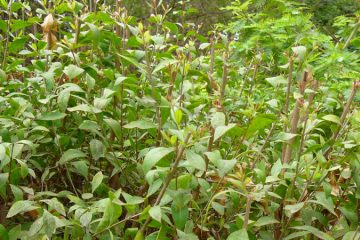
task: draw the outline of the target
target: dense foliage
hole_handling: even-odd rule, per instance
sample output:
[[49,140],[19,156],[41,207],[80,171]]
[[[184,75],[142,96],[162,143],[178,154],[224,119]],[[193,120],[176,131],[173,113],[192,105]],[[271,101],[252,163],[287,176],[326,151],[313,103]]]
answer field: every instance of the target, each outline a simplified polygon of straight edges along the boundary
[[[84,4],[74,0],[62,1],[0,1],[1,60],[0,80],[0,238],[7,239],[234,239],[341,239],[346,240],[359,239],[360,197],[360,117],[358,89],[360,85],[359,44],[359,12],[337,17],[332,24],[333,33],[328,35],[314,23],[308,7],[298,1],[278,0],[256,1],[232,1],[222,10],[233,17],[229,23],[219,23],[205,31],[183,13],[177,18],[167,1],[148,1],[152,16],[132,17],[122,1]],[[186,10],[192,11],[183,1]]]

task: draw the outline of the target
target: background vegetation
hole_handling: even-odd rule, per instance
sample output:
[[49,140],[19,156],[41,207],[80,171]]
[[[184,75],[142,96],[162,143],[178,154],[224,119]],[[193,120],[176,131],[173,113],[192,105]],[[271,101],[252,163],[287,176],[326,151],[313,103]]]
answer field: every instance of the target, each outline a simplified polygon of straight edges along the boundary
[[303,239],[348,240],[359,239],[360,195],[360,141],[359,80],[360,18],[357,1],[299,1],[278,0],[242,1],[92,1],[12,1],[0,0],[1,63],[0,76],[0,238],[5,239],[229,239]]

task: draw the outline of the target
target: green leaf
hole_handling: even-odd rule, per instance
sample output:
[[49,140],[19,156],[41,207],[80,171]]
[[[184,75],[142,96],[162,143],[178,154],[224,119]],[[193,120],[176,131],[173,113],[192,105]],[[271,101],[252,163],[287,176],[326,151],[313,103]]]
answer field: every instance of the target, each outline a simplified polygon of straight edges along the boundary
[[351,240],[360,239],[360,232],[358,231],[349,231],[351,232],[347,232],[343,237],[342,240]]
[[26,21],[20,20],[12,20],[11,25],[11,31],[14,32],[27,27],[32,25],[32,23]]
[[275,88],[283,84],[287,84],[287,80],[282,76],[278,76],[276,77],[266,78],[267,83],[268,82]]
[[206,165],[204,159],[199,155],[190,150],[186,150],[186,158],[188,162],[189,162],[191,166],[197,169],[204,171],[206,170]]
[[144,233],[141,231],[137,231],[136,235],[134,239],[135,240],[144,240]]
[[70,97],[70,91],[64,90],[59,93],[57,101],[59,106],[60,111],[65,112],[67,108]]
[[285,142],[290,140],[297,136],[297,134],[288,133],[284,132],[280,132],[279,134],[275,136],[274,140],[277,142]]
[[173,203],[171,207],[171,209],[172,217],[175,223],[176,228],[182,230],[183,230],[185,226],[188,219],[189,211],[187,206],[181,207],[177,207],[176,204]]
[[3,144],[0,144],[0,161],[3,161],[6,156],[6,149]]
[[1,68],[0,71],[0,83],[1,83],[5,81],[6,81],[7,77],[7,74],[5,72],[5,70],[4,72]]
[[19,38],[18,38],[13,41],[11,41],[8,48],[10,53],[16,53],[23,49],[24,48],[26,43],[28,40],[28,36],[23,37]]
[[264,115],[259,115],[252,119],[248,128],[246,134],[247,137],[251,137],[252,135],[258,131],[265,129],[265,128],[273,123],[275,119],[274,118],[272,115],[266,115],[262,114]]
[[154,68],[153,73],[153,74],[157,72],[170,65],[172,65],[178,62],[178,60],[174,59],[165,59],[161,60],[159,64]]
[[64,164],[74,159],[82,158],[86,158],[86,154],[81,151],[77,149],[69,149],[64,153],[60,159],[57,164]]
[[44,202],[49,205],[49,207],[55,210],[59,213],[64,216],[66,215],[65,209],[62,203],[56,198],[52,198],[52,199],[48,200],[50,199],[40,200],[43,202]]
[[113,203],[111,199],[109,198],[106,199],[106,200],[103,217],[101,219],[96,229],[96,233],[97,232],[104,230],[107,227],[114,223],[114,222],[119,220],[117,219],[121,216],[122,212],[122,208],[120,205]]
[[106,148],[102,142],[96,139],[92,139],[90,142],[90,151],[93,158],[96,161],[102,157],[104,157],[105,156]]
[[224,113],[222,112],[215,112],[211,120],[211,126],[215,129],[220,126],[224,126],[225,125],[226,117]]
[[341,125],[341,123],[339,117],[335,115],[327,115],[325,116],[324,116],[321,118],[325,120],[328,121]]
[[104,120],[110,127],[114,133],[116,137],[117,137],[119,141],[120,140],[122,135],[121,132],[121,127],[119,122],[113,119],[107,118],[109,119],[104,119]]
[[327,234],[311,226],[298,226],[294,227],[291,227],[294,229],[307,231],[317,237],[324,240],[334,240],[334,238]]
[[9,240],[9,236],[8,232],[5,227],[1,224],[0,225],[0,235],[2,240]]
[[298,231],[300,232],[295,232],[290,234],[283,239],[284,240],[288,240],[304,236],[308,235],[310,233],[307,231]]
[[273,176],[277,177],[280,173],[282,169],[282,163],[280,159],[278,159],[273,165],[271,169],[271,176]]
[[214,142],[221,138],[224,135],[230,130],[236,126],[236,124],[230,124],[227,126],[219,126],[215,129],[214,138]]
[[144,202],[144,199],[138,196],[133,196],[124,192],[122,192],[122,194],[128,206],[129,205],[136,205],[140,204]]
[[86,179],[88,178],[88,168],[89,168],[87,164],[87,161],[82,160],[80,161],[71,162],[71,165],[74,166],[75,170],[75,172],[81,175],[82,176]]
[[84,227],[88,227],[92,219],[92,214],[91,212],[87,212],[85,213],[81,216],[79,220],[80,220],[81,225]]
[[34,205],[34,202],[29,200],[24,200],[22,201],[18,201],[13,204],[9,210],[7,214],[6,218],[10,218],[20,213],[26,212],[29,211],[34,210],[33,203]]
[[87,120],[85,120],[80,124],[79,129],[84,130],[85,130],[96,133],[100,135],[99,130],[98,132],[99,127],[97,123],[93,121]]
[[44,224],[44,219],[45,218],[41,217],[37,219],[36,219],[30,227],[29,231],[29,235],[32,236],[36,235],[42,228]]
[[212,164],[214,164],[218,171],[220,176],[224,176],[230,171],[233,169],[237,161],[235,160],[237,159],[231,160],[223,160],[219,151],[217,150],[213,152],[206,152],[205,154],[209,159]]
[[0,196],[4,199],[6,199],[7,195],[7,185],[9,173],[0,173]]
[[4,9],[8,9],[8,4],[6,0],[0,0],[0,3]]
[[249,237],[247,232],[246,229],[242,229],[237,231],[236,231],[232,233],[228,236],[227,240],[249,240]]
[[287,205],[283,208],[291,214],[293,214],[301,210],[304,206],[304,202],[300,202],[300,203],[289,205]]
[[292,47],[292,50],[296,55],[300,61],[304,60],[305,55],[307,50],[305,46],[295,46],[297,47]]
[[183,112],[179,109],[177,109],[174,114],[175,122],[179,125],[181,123],[183,116]]
[[91,107],[87,104],[82,104],[78,105],[74,107],[73,107],[66,109],[70,112],[81,111],[91,113],[93,113],[93,111]]
[[63,71],[69,78],[71,80],[75,78],[84,72],[84,69],[80,68],[75,65],[69,64],[71,65],[66,66]]
[[201,45],[200,43],[199,49],[203,50],[210,46],[212,44],[208,43],[202,43]]
[[66,115],[65,113],[57,112],[46,112],[48,113],[44,113],[37,119],[41,120],[46,121],[53,121],[63,119]]
[[95,175],[94,176],[91,183],[92,188],[92,192],[93,194],[95,190],[99,187],[103,180],[103,175],[101,171],[100,171]]
[[260,218],[255,222],[254,226],[257,227],[261,227],[267,225],[278,223],[280,222],[272,217],[268,216],[265,216]]
[[14,196],[15,200],[15,201],[19,201],[23,200],[23,195],[24,197],[23,191],[20,189],[22,188],[20,188],[15,185],[10,184],[11,190]]
[[224,215],[225,211],[225,207],[221,204],[215,201],[212,201],[211,204],[212,207],[218,214],[223,215]]
[[140,71],[145,72],[146,72],[142,63],[141,65],[136,59],[132,58],[122,55],[119,56],[132,64],[138,68],[139,68]]
[[335,206],[331,197],[329,197],[324,193],[326,192],[315,192],[316,200],[312,200],[308,201],[311,202],[316,203],[321,205],[330,212],[336,216],[337,216],[336,212],[334,211],[335,207]]
[[158,204],[157,206],[154,206],[150,208],[149,213],[151,217],[155,220],[159,222],[161,222],[161,208]]
[[150,129],[157,128],[156,124],[155,124],[152,122],[144,120],[137,120],[139,121],[134,121],[129,123],[125,125],[124,124],[124,128],[130,129],[137,128],[145,130],[146,129]]
[[180,32],[179,31],[178,28],[176,24],[171,22],[165,21],[163,24],[163,26],[167,28],[176,35]]
[[145,174],[154,166],[155,166],[158,161],[159,161],[167,155],[174,151],[174,149],[173,148],[157,147],[159,148],[154,148],[149,151],[146,155],[144,159],[142,167]]

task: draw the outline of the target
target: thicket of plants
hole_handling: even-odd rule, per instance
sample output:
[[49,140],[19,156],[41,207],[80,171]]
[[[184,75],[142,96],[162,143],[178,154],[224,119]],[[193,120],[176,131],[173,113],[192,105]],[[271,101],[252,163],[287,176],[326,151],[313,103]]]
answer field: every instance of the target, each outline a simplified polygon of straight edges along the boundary
[[280,0],[258,1],[233,1],[224,10],[234,15],[230,23],[216,25],[207,34],[186,19],[173,23],[167,16],[172,10],[160,1],[150,1],[151,16],[143,20],[130,16],[120,0],[112,4],[87,5],[75,0],[47,2],[38,0],[36,9],[30,1],[0,1],[1,61],[0,80],[0,238],[5,239],[229,239],[285,239],[337,239],[350,240],[359,239],[360,195],[360,141],[359,80],[359,13],[337,17],[332,27],[335,34],[328,36],[314,24],[306,6],[296,1]]

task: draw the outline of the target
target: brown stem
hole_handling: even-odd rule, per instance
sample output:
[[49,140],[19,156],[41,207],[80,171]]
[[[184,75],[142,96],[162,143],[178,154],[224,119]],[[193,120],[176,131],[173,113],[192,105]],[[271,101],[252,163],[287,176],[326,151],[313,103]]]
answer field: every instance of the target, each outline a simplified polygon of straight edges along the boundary
[[226,44],[225,50],[223,56],[223,68],[222,79],[222,83],[220,95],[220,102],[222,105],[225,94],[225,90],[227,82],[228,74],[228,66],[229,50],[230,38],[228,38]]
[[288,79],[287,90],[285,106],[284,111],[287,116],[289,109],[289,103],[291,91],[291,86],[292,78],[293,68],[294,60],[291,56],[289,62]]
[[177,74],[178,69],[177,66],[174,70],[172,66],[169,66],[170,83],[170,85],[167,92],[167,99],[171,104],[172,97],[172,93],[174,86]]
[[[298,99],[297,99],[295,107],[293,111],[290,126],[290,133],[292,134],[296,134],[297,132],[297,126],[299,121],[299,117],[300,109],[303,104],[303,97],[302,97]],[[287,143],[283,160],[283,164],[286,164],[290,162],[290,159],[292,154],[293,146],[295,139],[291,138]],[[304,71],[302,79],[300,83],[299,90],[300,88],[300,94],[303,95],[305,90],[305,86],[308,76],[308,72]]]
[[300,143],[300,148],[297,155],[297,161],[296,165],[295,176],[293,177],[292,184],[290,187],[290,199],[293,195],[293,193],[295,186],[296,179],[299,172],[299,168],[300,164],[299,165],[301,155],[302,155],[305,143],[306,137],[306,130],[311,106],[313,102],[313,100],[315,96],[315,91],[316,91],[318,87],[318,83],[319,82],[315,81],[312,88],[313,92],[309,95],[307,100],[308,104],[306,111],[306,112],[303,122],[304,120],[304,125],[302,131]]
[[247,195],[246,208],[244,219],[243,227],[246,231],[247,230],[249,219],[250,212],[251,208],[252,199],[250,195]]
[[215,38],[214,34],[213,34],[210,39],[210,45],[211,43],[210,50],[210,61],[209,78],[209,84],[210,94],[213,94],[214,88],[216,88],[216,84],[214,78],[214,72],[215,58],[214,49],[215,41],[214,37]]
[[[284,113],[286,117],[287,120],[288,118],[289,106],[291,90],[291,85],[293,69],[294,60],[293,57],[290,57],[289,63],[288,78],[287,89],[285,106],[284,111]],[[282,150],[282,160],[284,160],[286,149],[286,143],[283,143]],[[287,132],[288,124],[289,123],[285,122],[283,127],[283,131],[286,132]]]
[[[210,137],[207,148],[207,151],[210,152],[212,151],[212,149],[214,141],[214,137],[215,129],[212,127],[210,127]],[[209,161],[208,157],[207,156],[206,154],[205,156],[205,171],[203,175],[203,177],[204,177],[208,169]]]

